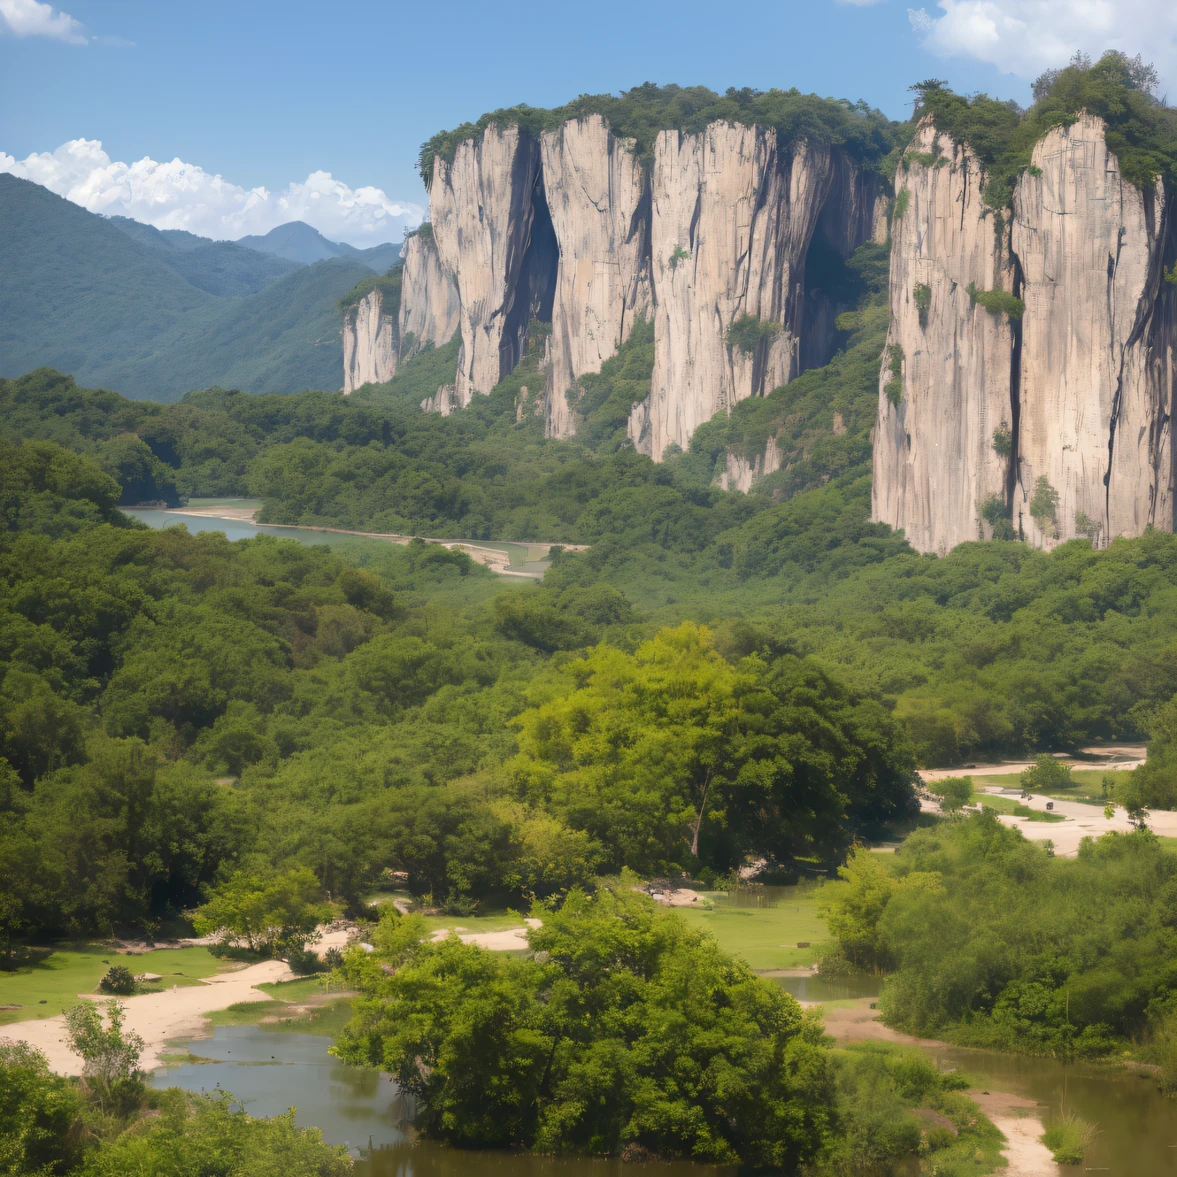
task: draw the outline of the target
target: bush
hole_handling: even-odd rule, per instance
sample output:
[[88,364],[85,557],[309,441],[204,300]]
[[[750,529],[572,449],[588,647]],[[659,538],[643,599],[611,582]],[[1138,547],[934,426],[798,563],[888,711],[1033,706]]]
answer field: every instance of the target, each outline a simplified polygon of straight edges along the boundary
[[1029,505],[1029,512],[1043,532],[1052,538],[1058,535],[1056,512],[1059,500],[1059,494],[1045,476],[1039,476],[1036,482],[1035,491]]
[[902,345],[892,344],[887,347],[887,368],[888,378],[883,389],[886,396],[893,406],[898,407],[903,397],[903,365],[905,357]]
[[1020,782],[1023,789],[1028,792],[1034,791],[1047,792],[1069,789],[1074,785],[1071,767],[1063,764],[1050,755],[1045,753],[1037,755],[1033,766],[1020,773]]
[[1012,432],[1008,423],[1004,419],[993,433],[992,443],[994,452],[1000,457],[1008,458],[1012,455],[1013,447],[1013,441]]
[[921,329],[926,329],[928,321],[931,299],[931,287],[925,284],[917,284],[913,290],[913,300],[917,308],[919,322]]
[[958,812],[968,803],[973,791],[973,782],[971,777],[950,777],[928,784],[928,790],[940,798],[941,809],[950,813]]
[[993,315],[1005,314],[1012,319],[1019,319],[1023,316],[1025,308],[1024,301],[1001,289],[985,290],[976,287],[971,281],[967,288],[971,306],[979,305]]
[[993,540],[1013,540],[1017,538],[1009,514],[1009,510],[1003,497],[993,492],[980,505],[979,512],[981,519],[990,525]]
[[744,314],[729,326],[725,337],[728,347],[748,355],[754,354],[762,342],[770,342],[783,330],[777,322],[764,322],[749,314]]
[[892,212],[892,221],[901,219],[904,215],[909,205],[910,197],[910,193],[909,189],[905,187],[900,190],[895,199]]
[[1056,1123],[1047,1129],[1042,1138],[1042,1142],[1051,1150],[1056,1163],[1067,1165],[1081,1165],[1086,1150],[1090,1147],[1097,1133],[1095,1127],[1072,1112],[1064,1112]]
[[99,983],[99,989],[103,992],[123,996],[131,995],[135,992],[136,986],[135,978],[129,969],[120,965],[113,965]]

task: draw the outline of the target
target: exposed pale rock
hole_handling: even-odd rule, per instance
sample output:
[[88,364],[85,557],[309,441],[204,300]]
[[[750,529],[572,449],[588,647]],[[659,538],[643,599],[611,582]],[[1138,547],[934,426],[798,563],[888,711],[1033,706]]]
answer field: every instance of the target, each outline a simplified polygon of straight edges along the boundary
[[782,463],[782,455],[778,447],[777,439],[775,435],[768,437],[764,452],[750,459],[743,455],[729,451],[726,455],[726,467],[716,479],[716,484],[723,490],[748,493],[756,482],[762,478],[781,469]]
[[[841,154],[825,145],[800,143],[780,150],[774,130],[715,122],[698,135],[664,130],[655,141],[651,188],[651,271],[654,294],[655,362],[649,401],[630,422],[630,437],[658,461],[672,444],[685,449],[697,425],[748,396],[761,395],[788,381],[803,368],[804,260],[828,199],[833,202],[828,221],[834,232],[830,246],[847,253],[871,234],[875,192]],[[778,329],[765,331],[751,353],[727,344],[728,329],[746,314]]]
[[[1028,539],[1044,547],[1076,536],[1076,515],[1082,515],[1100,528],[1102,542],[1119,535],[1139,535],[1149,525],[1173,529],[1171,413],[1174,385],[1174,292],[1171,285],[1162,294],[1164,237],[1173,230],[1161,181],[1143,192],[1121,178],[1117,159],[1107,148],[1102,120],[1084,115],[1069,127],[1052,129],[1036,146],[1032,163],[1042,174],[1024,173],[1015,192],[1012,246],[1025,278],[1021,386],[1020,466],[1015,511]],[[1044,476],[1059,497],[1055,518],[1041,527],[1028,511],[1039,478]]]
[[540,181],[540,145],[517,126],[491,126],[482,135],[459,144],[451,164],[437,157],[430,192],[431,221],[442,267],[455,278],[460,304],[461,347],[452,403],[463,408],[475,394],[487,394],[523,355],[529,318],[550,319],[555,272],[555,241]]
[[383,299],[380,290],[373,290],[346,313],[342,331],[344,358],[344,394],[349,394],[366,383],[382,383],[391,379],[397,368],[399,338],[396,319],[383,313]]
[[407,349],[410,335],[415,349],[428,342],[439,347],[449,342],[458,327],[460,310],[458,291],[453,276],[442,268],[436,243],[431,232],[417,232],[406,239],[401,254],[403,264],[401,301],[399,317],[399,338]]
[[568,437],[575,432],[575,411],[567,393],[578,377],[596,372],[628,337],[636,317],[649,314],[648,221],[642,214],[647,188],[641,163],[632,152],[633,142],[616,139],[600,115],[593,115],[542,135],[541,144],[544,190],[559,250],[559,264],[552,313],[551,362],[548,379],[546,432],[549,436]]
[[456,397],[455,386],[451,384],[440,386],[435,394],[423,399],[420,406],[424,411],[437,413],[444,417],[448,417],[456,407],[460,407]]
[[[895,185],[901,213],[893,218],[889,292],[890,326],[880,379],[879,410],[874,438],[873,517],[903,531],[915,549],[944,553],[961,542],[982,538],[979,508],[988,495],[1006,496],[1009,463],[994,451],[993,436],[1003,422],[1012,428],[1011,355],[1013,332],[1009,320],[972,305],[967,286],[988,290],[1001,287],[1007,276],[992,214],[981,202],[982,170],[974,155],[925,122],[918,130],[913,149],[948,160],[939,167],[910,161],[908,172],[898,171]],[[901,400],[894,405],[884,391],[891,377],[891,347],[902,348]],[[916,300],[917,287],[929,287],[930,301],[923,326]]]

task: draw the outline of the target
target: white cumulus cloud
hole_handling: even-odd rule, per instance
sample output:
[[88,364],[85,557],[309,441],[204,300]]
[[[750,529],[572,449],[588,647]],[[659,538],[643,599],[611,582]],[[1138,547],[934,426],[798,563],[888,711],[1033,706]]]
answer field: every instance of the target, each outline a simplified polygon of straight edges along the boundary
[[1047,68],[1062,66],[1079,50],[1096,59],[1105,49],[1119,49],[1134,57],[1138,52],[1155,64],[1162,78],[1162,91],[1177,84],[1177,5],[1171,0],[938,0],[939,13],[930,13],[924,8],[907,10],[911,24],[923,47],[941,57],[969,56],[996,66],[1004,71],[1030,80]]
[[381,189],[369,186],[353,188],[324,171],[312,172],[304,182],[291,182],[278,192],[261,187],[247,189],[178,158],[162,163],[147,157],[132,163],[111,160],[98,140],[74,139],[52,152],[35,153],[20,161],[0,150],[0,170],[38,183],[97,214],[126,216],[162,229],[182,229],[205,237],[234,240],[249,234],[264,234],[281,223],[304,220],[330,239],[362,247],[402,239],[404,228],[419,224],[425,210],[417,203],[390,199]]
[[88,40],[81,24],[71,16],[37,0],[0,0],[0,32],[5,31],[17,37],[32,36],[44,36],[74,44],[86,44]]

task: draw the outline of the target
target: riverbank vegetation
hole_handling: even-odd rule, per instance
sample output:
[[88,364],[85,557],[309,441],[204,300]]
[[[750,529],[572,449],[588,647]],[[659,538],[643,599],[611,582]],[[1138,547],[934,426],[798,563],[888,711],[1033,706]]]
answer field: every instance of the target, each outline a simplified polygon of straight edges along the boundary
[[996,1162],[1000,1136],[960,1092],[967,1082],[957,1074],[941,1074],[922,1054],[879,1044],[833,1052],[818,1019],[772,982],[756,977],[744,963],[725,954],[710,936],[691,929],[680,916],[633,892],[631,876],[535,909],[544,925],[529,932],[529,957],[494,954],[458,941],[426,942],[421,920],[387,910],[374,936],[375,954],[353,948],[346,957],[345,975],[363,995],[334,1051],[346,1060],[389,1070],[416,1100],[418,1128],[434,1138],[465,1146],[510,1146],[640,1160],[681,1158],[797,1170],[827,1177],[889,1167],[919,1155],[936,1157],[939,1172],[985,1172]]
[[1062,1057],[1100,1057],[1167,1032],[1173,1016],[1172,994],[1177,987],[1177,857],[1146,830],[1085,840],[1076,859],[1055,858],[1044,845],[1030,842],[988,813],[914,832],[893,858],[854,853],[828,906],[829,926],[843,957],[858,967],[888,972],[879,1005],[889,1024],[921,1036],[943,1038],[958,1044]]

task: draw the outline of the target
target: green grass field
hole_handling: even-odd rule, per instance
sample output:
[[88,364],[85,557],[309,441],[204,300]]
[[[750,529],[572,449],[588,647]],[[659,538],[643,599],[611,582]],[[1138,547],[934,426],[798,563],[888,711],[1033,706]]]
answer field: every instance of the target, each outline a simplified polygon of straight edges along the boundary
[[813,947],[830,938],[825,922],[818,914],[817,889],[811,889],[788,896],[775,906],[759,907],[728,906],[723,895],[711,896],[717,903],[708,909],[692,908],[677,909],[690,924],[710,932],[725,951],[744,959],[752,969],[771,970],[809,966],[817,959],[814,947],[797,949],[797,941],[808,941]]
[[[1073,786],[1068,789],[1045,792],[1041,795],[1067,800],[1082,801],[1103,804],[1105,800],[1102,787],[1104,776],[1110,777],[1116,784],[1126,779],[1132,770],[1075,769],[1072,774]],[[973,777],[974,787],[981,788],[991,786],[1005,788],[1020,788],[1020,773],[978,775]],[[969,775],[966,770],[960,775]]]
[[212,956],[205,947],[157,950],[138,954],[121,954],[100,945],[80,945],[55,951],[37,964],[9,972],[0,972],[0,1005],[20,1005],[21,1009],[0,1011],[0,1025],[25,1020],[51,1017],[79,1003],[79,994],[96,993],[98,983],[112,964],[124,965],[134,973],[149,972],[163,974],[163,986],[197,984],[198,980],[233,966]]

